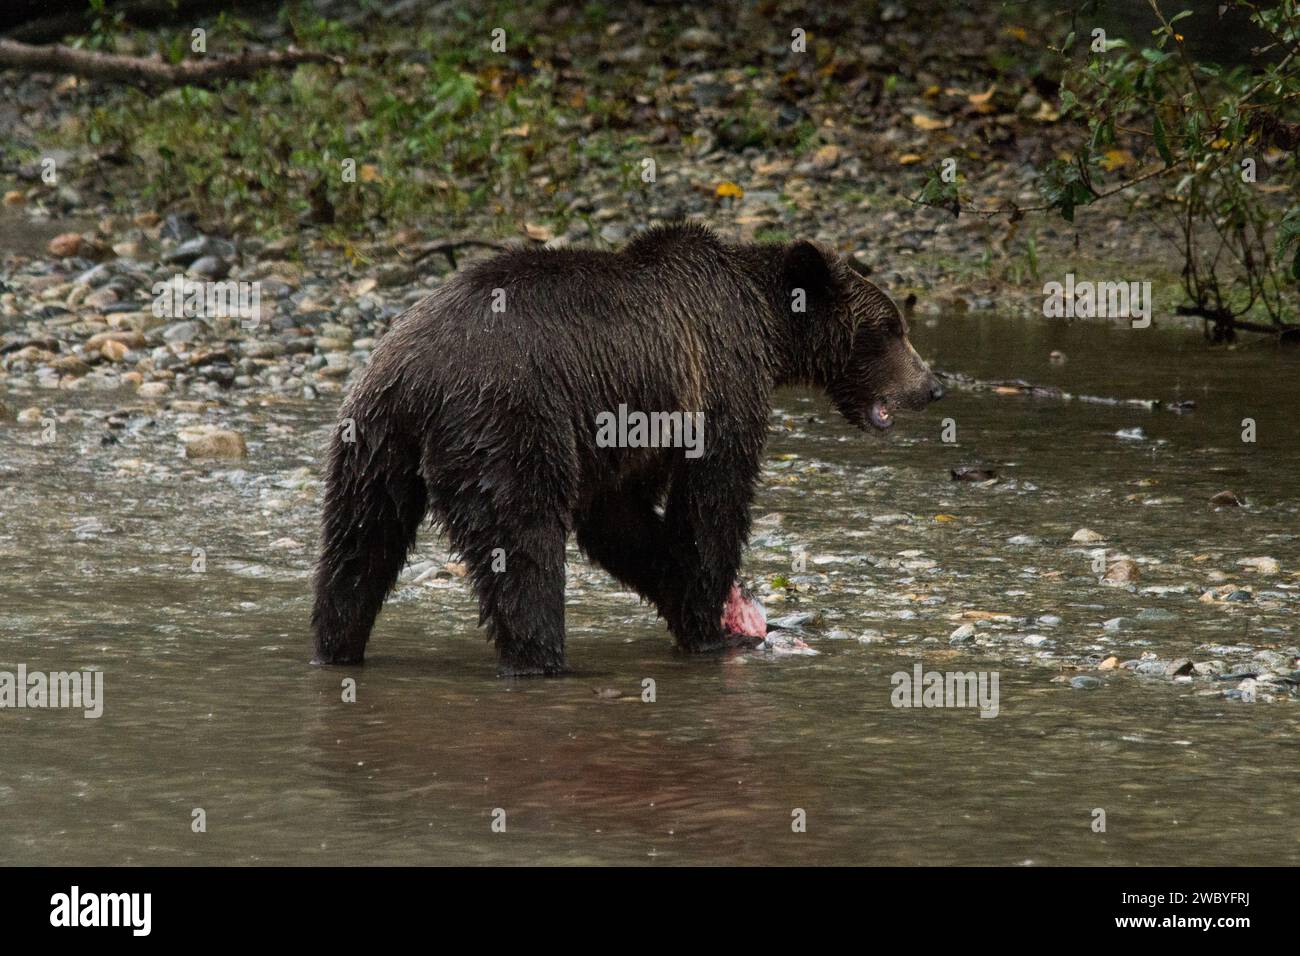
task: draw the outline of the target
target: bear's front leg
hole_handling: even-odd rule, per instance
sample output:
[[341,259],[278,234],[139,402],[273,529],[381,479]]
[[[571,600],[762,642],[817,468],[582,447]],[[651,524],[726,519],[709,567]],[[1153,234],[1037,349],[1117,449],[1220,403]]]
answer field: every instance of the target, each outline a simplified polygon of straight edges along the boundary
[[[754,626],[735,631],[722,622],[732,591],[739,595],[737,582],[742,550],[749,533],[749,512],[756,466],[749,468],[744,462],[723,454],[688,463],[674,483],[665,516],[677,546],[678,576],[665,603],[670,628],[680,648],[688,652],[703,653],[738,647],[753,648],[763,641]],[[734,622],[737,616],[726,613],[727,621]]]

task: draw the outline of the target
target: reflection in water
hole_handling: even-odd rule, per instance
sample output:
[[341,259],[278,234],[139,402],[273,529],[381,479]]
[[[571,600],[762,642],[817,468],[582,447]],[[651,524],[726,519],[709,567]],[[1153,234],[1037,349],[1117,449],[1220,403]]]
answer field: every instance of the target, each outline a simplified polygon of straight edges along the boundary
[[[0,711],[0,863],[820,862],[825,863],[1300,863],[1293,820],[1295,700],[1232,701],[1209,676],[1183,683],[1095,667],[1106,656],[1220,661],[1231,670],[1295,647],[1298,436],[1290,412],[1296,359],[1264,348],[1209,353],[1195,337],[1074,325],[967,319],[917,329],[918,348],[939,367],[987,378],[1019,377],[1081,393],[1197,401],[1191,415],[980,394],[959,390],[885,439],[850,431],[817,395],[781,395],[746,570],[765,594],[778,574],[798,588],[768,611],[819,610],[825,620],[805,635],[819,657],[692,660],[675,656],[654,614],[575,555],[569,569],[569,658],[580,672],[569,680],[498,682],[467,588],[455,577],[402,586],[380,619],[367,666],[357,671],[307,667],[308,572],[315,540],[317,457],[333,406],[233,404],[203,417],[162,411],[123,395],[37,394],[7,400],[70,413],[52,447],[11,421],[0,431],[0,668],[104,670],[105,716],[91,721],[72,711]],[[928,669],[999,671],[1001,715],[984,721],[975,710],[892,709],[890,675],[919,661]],[[177,426],[219,419],[247,435],[251,456],[234,467],[178,458]],[[1090,565],[1097,547],[1136,560],[1141,574],[1132,589],[1099,585]],[[102,446],[105,413],[125,407],[156,422]],[[994,486],[950,481],[949,468],[972,462],[998,470]],[[1247,588],[1252,601],[1210,604],[1199,597],[1223,581]],[[1246,498],[1248,508],[1214,512],[1206,502],[1226,487]],[[426,534],[415,562],[445,562],[445,542]],[[1272,556],[1278,573],[1248,572],[1239,559]],[[1073,690],[1061,676],[1097,675],[1097,689]],[[1256,419],[1258,443],[1240,442],[1242,418]],[[962,621],[976,623],[973,640],[949,643]],[[942,418],[956,423],[956,446],[939,441]],[[1104,535],[1099,545],[1070,540],[1084,526]],[[191,832],[192,811],[206,810],[207,833]],[[1107,832],[1092,832],[1093,808],[1106,810]],[[357,679],[356,703],[342,702],[345,677]],[[207,571],[192,572],[193,548],[205,549]],[[791,554],[805,548],[807,570],[791,571]],[[493,809],[505,810],[505,833],[492,833]],[[1146,439],[1125,442],[1115,432],[1138,426]],[[794,810],[806,812],[807,832],[792,832]],[[654,680],[655,702],[642,702],[644,680]]]

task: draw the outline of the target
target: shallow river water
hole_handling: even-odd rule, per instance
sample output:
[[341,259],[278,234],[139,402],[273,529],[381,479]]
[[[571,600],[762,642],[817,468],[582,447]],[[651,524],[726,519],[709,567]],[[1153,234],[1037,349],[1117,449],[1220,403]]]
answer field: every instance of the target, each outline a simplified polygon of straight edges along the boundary
[[[319,453],[338,401],[275,402],[236,391],[202,412],[179,412],[124,392],[8,394],[11,408],[39,405],[59,421],[53,442],[42,444],[39,426],[0,421],[0,671],[98,669],[106,676],[103,717],[53,710],[0,711],[0,863],[673,863],[1062,864],[1300,863],[1294,683],[1300,586],[1300,433],[1294,417],[1298,356],[1259,346],[1213,352],[1192,334],[978,318],[915,322],[917,348],[939,368],[985,379],[1021,378],[1080,394],[1197,402],[1187,413],[955,388],[926,414],[906,416],[887,439],[852,431],[814,394],[780,395],[745,570],[773,616],[819,611],[802,636],[817,656],[677,657],[654,613],[573,552],[568,595],[569,679],[501,682],[463,579],[435,572],[448,560],[443,539],[428,532],[378,626],[362,670],[309,667],[309,572],[316,540]],[[891,674],[923,669],[998,674],[998,716],[988,720],[971,708],[895,708]],[[241,462],[186,461],[176,429],[204,421],[242,431],[250,454]],[[1102,584],[1093,563],[1103,547],[1106,561],[1136,561],[1136,581]],[[996,470],[996,482],[953,481],[949,469],[972,464]],[[1213,510],[1209,498],[1228,489],[1246,506]],[[1242,419],[1255,419],[1256,442],[1242,442]],[[1104,537],[1095,544],[1071,540],[1084,527]],[[342,701],[346,677],[356,678],[356,703]],[[1244,674],[1274,674],[1243,691]]]

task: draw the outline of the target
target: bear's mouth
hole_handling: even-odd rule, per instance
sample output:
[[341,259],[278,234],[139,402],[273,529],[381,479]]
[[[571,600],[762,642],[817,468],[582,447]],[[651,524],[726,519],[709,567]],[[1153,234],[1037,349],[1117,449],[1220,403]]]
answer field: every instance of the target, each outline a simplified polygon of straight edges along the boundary
[[867,416],[871,425],[878,430],[885,431],[893,427],[894,419],[886,401],[882,400],[876,400],[870,405]]

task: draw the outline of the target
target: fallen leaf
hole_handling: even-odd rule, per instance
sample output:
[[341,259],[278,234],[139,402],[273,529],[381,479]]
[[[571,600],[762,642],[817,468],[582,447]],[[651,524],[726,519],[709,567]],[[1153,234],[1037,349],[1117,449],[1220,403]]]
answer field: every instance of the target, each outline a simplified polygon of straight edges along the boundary
[[744,194],[743,188],[731,181],[724,181],[716,187],[715,194],[719,197],[728,197],[738,199],[742,198]]
[[996,89],[996,85],[992,85],[985,93],[969,94],[966,99],[975,109],[977,113],[986,114],[994,112],[995,108],[991,101],[992,96]]
[[1042,122],[1056,122],[1059,118],[1059,112],[1054,109],[1045,101],[1044,101],[1032,118],[1037,121]]
[[961,612],[961,618],[968,620],[988,620],[1007,621],[1012,620],[1011,615],[1004,613],[991,612],[975,610],[969,610]]
[[919,113],[912,115],[912,122],[917,128],[927,131],[934,131],[951,127],[953,122],[951,118],[941,120]]
[[1120,149],[1113,149],[1107,151],[1100,162],[1103,169],[1110,171],[1132,164],[1134,159],[1131,153],[1126,150]]

